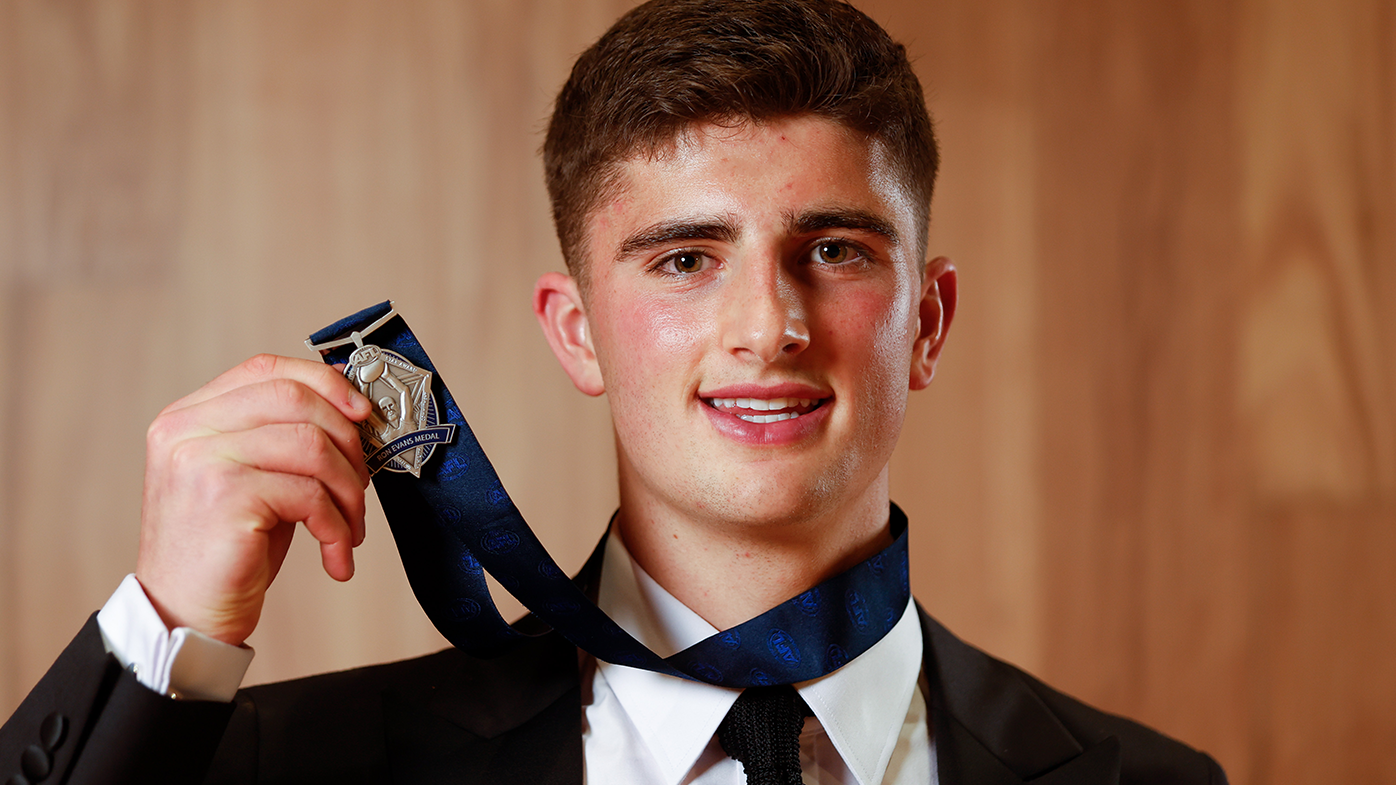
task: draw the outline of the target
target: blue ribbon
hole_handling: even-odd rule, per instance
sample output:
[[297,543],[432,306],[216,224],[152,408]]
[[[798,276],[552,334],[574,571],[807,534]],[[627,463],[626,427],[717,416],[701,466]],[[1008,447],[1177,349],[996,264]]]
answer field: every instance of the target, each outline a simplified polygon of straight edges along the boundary
[[[660,658],[605,615],[555,563],[517,510],[437,371],[401,316],[395,314],[362,340],[396,352],[432,375],[432,392],[442,404],[446,427],[454,427],[457,438],[448,444],[434,439],[435,452],[419,478],[403,473],[379,472],[373,480],[415,595],[434,625],[453,645],[477,656],[501,656],[527,636],[502,619],[490,596],[484,575],[487,570],[536,617],[600,660],[727,687],[798,683],[830,673],[870,648],[898,621],[910,598],[905,515],[893,504],[889,518],[894,541],[876,555],[750,620],[712,636],[668,658]],[[323,344],[361,331],[392,312],[392,303],[384,301],[312,334],[310,343]],[[582,582],[598,575],[605,542],[604,535],[577,579]],[[321,351],[326,364],[344,364],[355,347],[351,344]],[[382,463],[389,444],[375,452]]]

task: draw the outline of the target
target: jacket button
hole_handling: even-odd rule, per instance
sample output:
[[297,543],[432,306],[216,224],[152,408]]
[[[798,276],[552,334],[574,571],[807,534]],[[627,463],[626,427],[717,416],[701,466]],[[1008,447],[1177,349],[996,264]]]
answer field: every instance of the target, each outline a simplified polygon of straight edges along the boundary
[[39,740],[42,747],[50,753],[62,744],[65,738],[67,725],[66,717],[55,712],[47,716],[41,724]]
[[23,774],[32,781],[38,782],[46,778],[51,772],[52,763],[48,753],[36,745],[29,745],[23,752],[21,756],[21,767]]

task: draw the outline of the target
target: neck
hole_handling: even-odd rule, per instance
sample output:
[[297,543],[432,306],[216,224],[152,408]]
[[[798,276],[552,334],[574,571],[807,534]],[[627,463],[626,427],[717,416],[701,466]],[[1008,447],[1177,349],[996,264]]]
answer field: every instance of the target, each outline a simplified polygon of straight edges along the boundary
[[719,630],[733,627],[863,561],[891,543],[886,469],[866,492],[842,505],[816,513],[766,519],[725,520],[682,515],[639,494],[629,493],[622,481],[620,510],[612,536],[620,536],[631,556],[667,591]]

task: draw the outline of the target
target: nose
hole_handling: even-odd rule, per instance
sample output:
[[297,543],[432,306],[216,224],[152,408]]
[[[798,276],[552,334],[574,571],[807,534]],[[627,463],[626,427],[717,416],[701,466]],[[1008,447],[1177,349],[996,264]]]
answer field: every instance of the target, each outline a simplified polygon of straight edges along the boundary
[[798,354],[809,345],[810,338],[804,303],[798,286],[777,258],[748,260],[742,263],[728,282],[722,318],[724,348],[732,353],[756,358],[768,364],[782,357]]

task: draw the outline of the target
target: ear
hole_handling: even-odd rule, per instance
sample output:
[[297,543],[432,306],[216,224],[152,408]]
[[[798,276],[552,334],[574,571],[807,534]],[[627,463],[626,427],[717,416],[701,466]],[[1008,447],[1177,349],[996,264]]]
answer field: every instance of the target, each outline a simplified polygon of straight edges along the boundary
[[949,327],[954,315],[957,301],[957,272],[950,260],[944,257],[938,257],[928,263],[922,277],[922,283],[917,336],[914,342],[910,367],[909,386],[911,390],[921,390],[930,384]]
[[534,311],[549,345],[575,386],[586,395],[597,396],[605,391],[591,339],[588,321],[576,281],[571,277],[558,272],[549,272],[540,277],[535,286],[533,301]]

